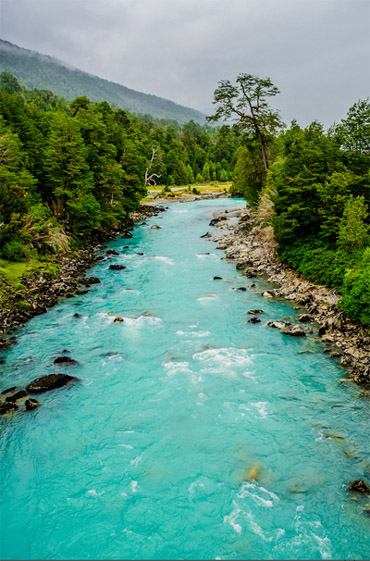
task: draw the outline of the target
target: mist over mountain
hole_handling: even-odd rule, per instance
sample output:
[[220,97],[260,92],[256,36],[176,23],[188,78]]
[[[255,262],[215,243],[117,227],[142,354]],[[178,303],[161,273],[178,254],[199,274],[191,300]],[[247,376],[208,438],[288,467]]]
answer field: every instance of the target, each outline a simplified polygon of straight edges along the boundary
[[86,96],[93,101],[101,101],[105,100],[114,105],[136,114],[149,114],[155,118],[162,119],[172,119],[182,123],[192,120],[199,123],[204,123],[205,117],[201,112],[175,103],[169,100],[157,96],[136,91],[119,84],[98,77],[75,68],[55,58],[27,49],[22,48],[9,42],[0,39],[0,72],[4,71],[12,73],[18,80],[28,88],[48,89],[70,101],[79,96]]

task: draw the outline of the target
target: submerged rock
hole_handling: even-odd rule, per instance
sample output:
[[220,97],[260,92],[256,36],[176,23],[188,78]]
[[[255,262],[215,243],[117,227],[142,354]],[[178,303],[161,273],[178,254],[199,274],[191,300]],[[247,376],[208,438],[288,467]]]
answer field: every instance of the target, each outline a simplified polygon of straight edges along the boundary
[[92,277],[85,278],[83,281],[83,285],[84,284],[87,286],[94,285],[92,284],[97,284],[101,283],[100,279],[96,277],[92,276]]
[[73,316],[73,317],[78,318],[82,318],[83,317],[82,314],[76,312]]
[[36,399],[30,398],[25,401],[25,411],[29,411],[34,409],[41,405],[40,404]]
[[256,316],[254,316],[248,320],[248,323],[255,324],[261,322],[261,320]]
[[247,479],[256,481],[259,479],[260,473],[260,466],[257,464],[256,464],[252,466],[252,468],[248,471],[247,475]]
[[122,270],[126,269],[126,266],[118,264],[114,264],[110,265],[109,269],[112,270]]
[[14,402],[27,396],[27,392],[22,388],[18,387],[13,387],[6,390],[1,393],[1,398],[8,402]]
[[133,236],[131,232],[127,231],[123,233],[122,238],[129,239],[131,239]]
[[26,386],[26,390],[30,393],[41,393],[55,389],[77,382],[78,378],[62,373],[55,373],[39,377]]
[[283,333],[290,336],[298,337],[302,337],[306,336],[306,334],[304,330],[298,325],[293,325],[293,326],[289,328],[284,330]]
[[78,365],[78,362],[74,359],[70,357],[66,356],[59,356],[54,360],[54,364],[62,364],[69,365],[73,366]]
[[348,491],[353,492],[364,494],[370,494],[370,487],[366,482],[361,479],[357,479],[350,482],[347,487]]

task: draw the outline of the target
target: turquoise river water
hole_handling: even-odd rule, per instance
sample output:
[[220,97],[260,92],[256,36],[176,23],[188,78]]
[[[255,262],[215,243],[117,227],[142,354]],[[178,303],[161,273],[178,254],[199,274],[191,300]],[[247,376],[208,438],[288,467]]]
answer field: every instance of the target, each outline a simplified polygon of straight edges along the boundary
[[[102,279],[87,294],[74,297],[50,309],[47,314],[34,318],[19,333],[17,343],[6,352],[0,389],[25,384],[46,373],[66,371],[78,377],[81,383],[40,395],[40,408],[2,419],[1,554],[6,559],[367,559],[370,555],[370,519],[365,515],[366,499],[352,500],[345,487],[352,478],[369,479],[368,402],[355,385],[339,383],[345,374],[324,352],[315,334],[302,339],[289,338],[266,324],[271,319],[293,318],[298,314],[289,303],[269,301],[258,293],[267,283],[245,279],[214,242],[199,237],[211,228],[207,225],[216,209],[243,207],[243,200],[222,199],[185,204],[173,203],[168,211],[135,227],[133,238],[110,243],[121,255],[102,261],[87,273]],[[67,349],[80,365],[55,369],[53,359]],[[248,309],[263,308],[261,324],[248,324]],[[125,271],[108,271],[109,263],[126,264]],[[249,480],[250,471],[259,472],[258,480]],[[117,315],[124,317],[124,323],[112,323]],[[150,229],[153,223],[162,226],[159,230]],[[233,289],[246,286],[246,293]],[[224,280],[213,281],[215,274]]]

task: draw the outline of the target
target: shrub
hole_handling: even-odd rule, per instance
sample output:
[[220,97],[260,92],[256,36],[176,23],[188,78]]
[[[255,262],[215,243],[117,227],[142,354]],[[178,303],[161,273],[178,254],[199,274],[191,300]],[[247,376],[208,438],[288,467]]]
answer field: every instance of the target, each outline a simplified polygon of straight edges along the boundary
[[11,240],[4,245],[1,251],[1,255],[6,259],[10,261],[15,261],[15,262],[23,260],[25,256],[25,252],[24,247],[21,242],[15,240]]
[[358,321],[364,325],[370,326],[370,248],[367,248],[364,253],[361,262],[356,265],[347,271],[344,280],[343,298],[341,304],[347,315],[354,321]]

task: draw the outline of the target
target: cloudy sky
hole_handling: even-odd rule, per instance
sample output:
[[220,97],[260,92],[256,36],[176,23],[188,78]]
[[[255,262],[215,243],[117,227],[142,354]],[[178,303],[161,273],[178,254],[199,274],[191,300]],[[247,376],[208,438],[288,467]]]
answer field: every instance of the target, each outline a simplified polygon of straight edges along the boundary
[[156,94],[210,114],[214,90],[220,78],[233,80],[240,72],[257,74],[262,77],[269,76],[282,93],[273,100],[287,122],[295,118],[303,125],[316,119],[328,125],[344,117],[349,107],[356,101],[368,97],[370,90],[370,0],[1,0],[1,37],[20,46],[54,56],[78,68],[143,92]]

